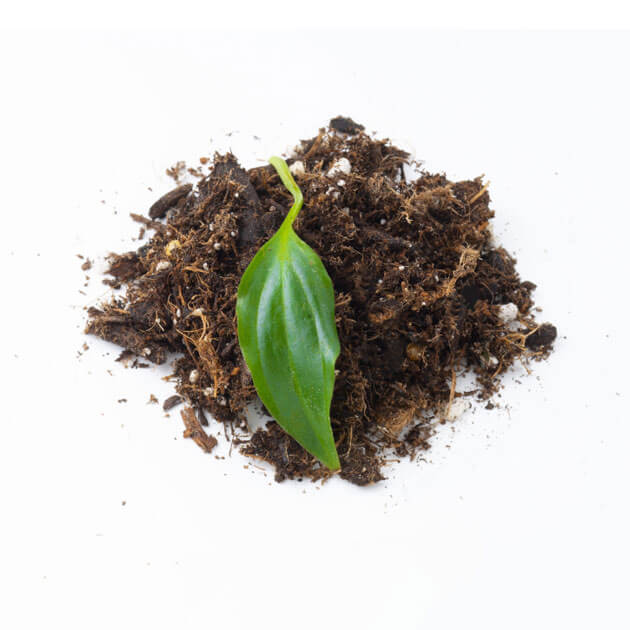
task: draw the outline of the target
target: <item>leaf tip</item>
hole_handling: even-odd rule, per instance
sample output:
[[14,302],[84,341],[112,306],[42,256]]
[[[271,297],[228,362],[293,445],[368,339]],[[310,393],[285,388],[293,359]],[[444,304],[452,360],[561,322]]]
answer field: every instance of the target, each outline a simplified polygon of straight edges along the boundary
[[318,457],[323,464],[332,472],[339,472],[341,468],[339,457],[336,448],[333,447],[334,449],[332,453],[327,455],[324,457]]

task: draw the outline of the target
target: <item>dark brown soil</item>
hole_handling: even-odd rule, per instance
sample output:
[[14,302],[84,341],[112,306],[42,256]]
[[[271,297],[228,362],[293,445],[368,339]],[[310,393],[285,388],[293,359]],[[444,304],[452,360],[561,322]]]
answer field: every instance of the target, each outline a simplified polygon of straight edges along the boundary
[[[538,325],[531,316],[533,283],[521,281],[515,270],[515,259],[494,243],[488,224],[493,215],[482,180],[451,182],[443,175],[422,172],[415,181],[406,181],[403,166],[410,156],[386,141],[372,139],[353,120],[338,117],[315,137],[300,144],[293,159],[303,161],[306,173],[296,177],[306,199],[296,224],[297,232],[322,258],[335,286],[337,323],[341,345],[331,416],[342,468],[339,476],[359,485],[380,481],[385,459],[414,455],[427,448],[436,422],[449,418],[452,401],[461,395],[456,388],[457,376],[468,370],[474,373],[479,387],[471,393],[486,399],[497,389],[498,379],[515,361],[547,357],[557,333],[551,324]],[[278,481],[288,478],[322,479],[331,475],[272,421],[252,435],[248,430],[244,411],[257,397],[237,343],[235,309],[238,281],[257,250],[277,230],[292,200],[271,166],[243,170],[233,155],[215,155],[208,172],[194,187],[179,182],[185,167],[179,163],[171,171],[180,185],[150,207],[149,218],[132,215],[155,235],[139,250],[109,257],[110,286],[127,288],[124,295],[90,311],[86,331],[113,342],[147,360],[162,364],[175,352],[176,391],[190,406],[182,412],[187,435],[209,452],[217,441],[203,430],[204,410],[231,429],[230,436],[245,454],[273,463]],[[327,174],[335,162],[344,156],[351,162],[351,173]],[[518,320],[505,323],[499,307],[511,303],[518,307]]]

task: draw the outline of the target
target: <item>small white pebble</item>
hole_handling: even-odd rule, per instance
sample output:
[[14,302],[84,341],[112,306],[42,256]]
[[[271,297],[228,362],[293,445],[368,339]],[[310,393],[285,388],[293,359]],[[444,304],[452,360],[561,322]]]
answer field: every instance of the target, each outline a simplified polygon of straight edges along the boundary
[[150,348],[149,347],[145,347],[142,351],[142,354],[147,357],[151,355],[152,352]]
[[292,163],[289,169],[292,174],[296,176],[300,176],[305,174],[305,167],[303,162],[301,161],[297,161],[293,163]]
[[193,369],[190,373],[189,375],[189,379],[190,383],[194,384],[198,382],[199,378],[199,372],[197,369]]
[[344,179],[340,179],[339,181],[338,179],[337,185],[341,187],[345,186],[345,182],[346,183]]
[[179,308],[177,308],[176,312],[176,316],[177,318],[181,318],[181,309]]
[[167,270],[171,268],[171,262],[167,261],[160,261],[156,266],[156,272],[161,272]]
[[326,195],[330,195],[331,196],[335,199],[339,198],[340,195],[341,194],[332,187],[329,187],[326,192]]
[[490,355],[487,363],[489,367],[496,367],[499,363],[499,362],[498,358],[492,355]]
[[208,227],[209,231],[213,231],[214,229],[214,224],[212,223],[210,223]]
[[222,246],[220,242],[215,242],[213,246],[216,251],[217,249],[217,251],[221,250]]
[[351,163],[347,158],[343,157],[333,163],[333,164],[327,173],[328,177],[333,177],[336,175],[343,174],[348,175],[351,171]]
[[351,215],[350,214],[350,211],[348,207],[345,207],[341,209],[341,212],[347,216]]
[[500,306],[498,313],[499,319],[504,323],[508,323],[516,320],[519,314],[518,307],[513,303],[509,303]]
[[383,283],[383,280],[381,279],[379,279],[378,282],[379,285]]
[[383,219],[380,219],[380,223],[381,225],[385,225],[387,222],[385,218],[381,218]]
[[405,269],[406,268],[402,265],[401,264],[398,268],[399,271],[404,271]]
[[471,406],[470,402],[461,398],[453,400],[451,404],[445,419],[452,422],[456,420],[464,414]]
[[214,394],[214,390],[212,386],[211,386],[204,388],[204,395],[210,397]]
[[235,231],[231,231],[230,234],[231,237],[234,238],[236,237],[236,233]]
[[202,268],[206,271],[210,270],[209,269],[207,262],[204,262],[202,266]]
[[239,198],[240,195],[237,191],[234,195],[235,198]]
[[439,281],[439,276],[438,274],[434,274],[434,277],[435,281]]

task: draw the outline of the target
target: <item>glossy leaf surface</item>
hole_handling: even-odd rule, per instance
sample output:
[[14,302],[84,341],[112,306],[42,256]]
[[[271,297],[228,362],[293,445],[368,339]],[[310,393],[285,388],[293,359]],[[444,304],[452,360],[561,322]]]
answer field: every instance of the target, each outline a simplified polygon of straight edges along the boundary
[[334,295],[332,283],[320,258],[294,231],[292,225],[302,206],[302,194],[283,159],[275,157],[269,160],[296,201],[278,231],[257,253],[243,275],[238,289],[237,312],[239,343],[259,396],[274,418],[286,432],[331,470],[339,469],[339,461],[330,424],[330,409],[335,377],[334,366],[340,350],[334,315]]

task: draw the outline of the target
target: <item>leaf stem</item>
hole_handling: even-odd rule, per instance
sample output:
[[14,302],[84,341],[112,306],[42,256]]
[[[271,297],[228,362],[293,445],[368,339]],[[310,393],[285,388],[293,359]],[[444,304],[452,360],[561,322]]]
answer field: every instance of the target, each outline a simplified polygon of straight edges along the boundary
[[276,156],[269,158],[269,163],[274,167],[284,185],[292,195],[294,199],[294,203],[282,224],[281,228],[287,225],[291,226],[302,208],[303,202],[303,196],[301,191],[294,179],[285,160]]

